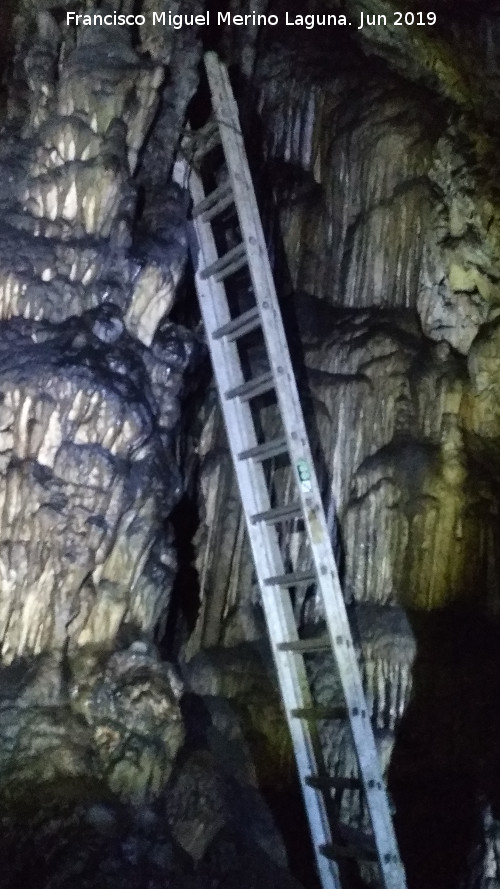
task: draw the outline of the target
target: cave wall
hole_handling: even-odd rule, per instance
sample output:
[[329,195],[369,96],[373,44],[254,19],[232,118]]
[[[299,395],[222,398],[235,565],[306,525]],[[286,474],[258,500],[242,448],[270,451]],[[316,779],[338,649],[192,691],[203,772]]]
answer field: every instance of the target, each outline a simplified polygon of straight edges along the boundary
[[[190,101],[197,87],[202,46],[197,33],[101,26],[82,30],[65,25],[64,4],[22,2],[17,5],[11,40],[16,49],[7,77],[8,87],[1,131],[2,217],[0,228],[0,502],[0,853],[5,889],[41,886],[130,887],[254,885],[298,889],[277,825],[262,795],[240,718],[217,690],[199,688],[162,656],[178,570],[174,509],[182,499],[187,477],[183,409],[203,365],[202,336],[171,320],[186,272],[186,196],[170,181],[171,168]],[[84,3],[85,11],[111,11],[108,5]]]
[[[8,889],[53,876],[32,845],[41,828],[59,855],[57,885],[117,885],[164,885],[166,873],[175,885],[298,885],[286,870],[290,860],[258,788],[287,800],[294,767],[278,703],[253,572],[215,391],[203,358],[202,337],[169,319],[174,306],[191,317],[184,224],[188,200],[170,181],[173,157],[198,80],[202,46],[216,45],[233,67],[258,186],[310,435],[381,753],[397,808],[396,819],[411,885],[456,889],[499,886],[496,724],[490,702],[497,680],[499,437],[498,433],[499,219],[497,186],[498,14],[478,3],[473,14],[442,0],[440,25],[433,32],[389,27],[339,35],[233,29],[207,34],[188,29],[66,28],[63,12],[71,4],[20,0],[14,34],[17,40],[0,143],[3,188],[0,233],[0,791],[5,806],[3,852],[14,862]],[[336,774],[351,775],[356,767],[345,732],[325,727],[321,734],[327,761]],[[319,655],[308,665],[314,692],[321,704],[338,701],[333,663]],[[171,512],[187,493],[200,521],[192,541],[181,541]],[[171,621],[184,677],[160,658],[156,646]],[[314,596],[308,591],[295,599],[301,622],[317,630],[321,619]],[[338,801],[345,819],[364,824],[358,796],[347,793]],[[381,0],[347,0],[350,15],[393,9]],[[283,545],[298,568],[304,555],[293,537]],[[74,833],[84,829],[88,849],[73,857]],[[276,464],[272,483],[284,494],[289,480]],[[420,825],[433,818],[435,827],[422,842]],[[189,1],[178,8],[195,13],[204,6]],[[178,554],[195,572],[178,571]]]
[[[315,444],[328,475],[327,505],[332,498],[339,518],[345,561],[346,599],[429,609],[468,599],[495,613],[499,590],[494,541],[497,533],[494,388],[493,359],[499,296],[497,267],[498,220],[495,179],[488,152],[480,157],[469,115],[430,91],[425,81],[414,82],[375,66],[369,82],[357,56],[348,66],[343,55],[312,60],[298,49],[273,47],[258,60],[255,88],[269,186],[273,187],[279,224],[274,250],[282,263],[288,305],[299,332],[307,374],[303,397],[313,405]],[[229,549],[237,560],[239,520],[235,519]],[[206,436],[217,426],[210,413]],[[232,582],[239,569],[230,561]]]
[[[109,53],[109,31],[100,28],[80,36],[66,31],[47,10],[31,20],[21,17],[6,118],[2,133],[2,164],[1,285],[1,548],[0,632],[4,695],[0,722],[2,790],[7,799],[62,783],[105,779],[111,792],[140,799],[164,784],[184,735],[173,674],[160,663],[153,645],[154,632],[166,613],[176,567],[175,551],[166,520],[180,494],[181,478],[174,444],[183,374],[195,345],[189,333],[168,322],[152,345],[159,321],[167,316],[186,257],[181,218],[172,213],[156,233],[156,254],[133,256],[131,249],[137,190],[132,177],[137,168],[139,152],[157,110],[164,67],[135,53],[127,31],[118,32]],[[167,260],[157,261],[160,245]]]
[[[252,81],[254,112],[243,110],[251,159],[260,175],[272,252],[309,430],[341,571],[344,592],[363,654],[365,687],[372,709],[378,746],[402,815],[396,819],[412,885],[450,886],[496,883],[496,758],[490,742],[497,729],[486,714],[496,671],[499,602],[497,364],[499,229],[495,121],[498,108],[496,65],[491,49],[499,19],[487,9],[461,17],[455,8],[449,33],[443,24],[436,34],[382,28],[322,46],[311,36],[273,38],[262,28]],[[197,537],[201,612],[191,643],[194,648],[258,638],[262,630],[257,593],[249,574],[249,555],[216,406],[210,400],[201,439],[200,530]],[[357,770],[342,733],[331,729],[324,733],[324,749],[335,774],[351,775]],[[332,664],[319,658],[310,667],[316,698],[325,704],[339,700]],[[299,620],[311,627],[321,620],[313,597],[295,592]],[[358,800],[344,793],[345,816],[359,824]],[[435,833],[422,844],[418,826],[425,817],[435,818]],[[291,538],[285,551],[300,569],[303,554]],[[288,485],[276,463],[273,482],[282,497]],[[352,4],[357,10],[392,9],[388,4]]]

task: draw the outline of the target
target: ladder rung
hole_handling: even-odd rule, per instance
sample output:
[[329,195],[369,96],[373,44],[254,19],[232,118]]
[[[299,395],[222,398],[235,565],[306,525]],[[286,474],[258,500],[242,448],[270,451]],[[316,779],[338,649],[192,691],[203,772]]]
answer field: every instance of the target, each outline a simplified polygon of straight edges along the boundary
[[212,336],[215,339],[220,339],[225,336],[230,341],[242,336],[260,326],[260,315],[258,307],[254,307],[243,313],[233,320],[215,330]]
[[353,789],[358,790],[362,790],[362,783],[359,778],[339,776],[322,776],[310,775],[305,778],[306,785],[315,789],[322,790],[328,789],[343,790]]
[[299,718],[308,721],[314,721],[334,719],[345,719],[347,715],[347,710],[345,706],[327,707],[315,706],[311,707],[291,709],[291,713],[292,717]]
[[[291,572],[287,574],[273,576],[268,578],[264,581],[266,585],[278,585],[288,587],[294,586],[300,584],[315,582],[317,579],[315,571],[304,571],[302,572]],[[305,640],[308,642],[316,640]],[[282,643],[286,645],[290,643]]]
[[286,438],[282,437],[261,444],[241,452],[238,456],[239,461],[252,458],[256,459],[263,460],[289,452]]
[[[326,845],[319,846],[320,853],[329,859],[334,860],[341,858],[347,858],[368,861],[377,861],[377,854],[373,844],[370,846],[366,845],[348,844],[344,845],[333,843]],[[366,838],[368,843],[370,838]]]
[[271,373],[267,373],[256,377],[225,392],[225,399],[231,399],[236,397],[240,397],[244,400],[249,400],[274,388],[274,379]]
[[224,279],[229,277],[247,265],[248,259],[244,247],[242,249],[241,255],[216,274],[214,276],[214,280],[219,283],[223,281]]
[[296,502],[264,511],[251,516],[251,520],[253,524],[263,521],[269,524],[279,523],[278,522],[303,516],[303,511],[300,503]]
[[194,219],[201,217],[203,221],[208,221],[219,213],[233,203],[233,193],[229,182],[225,182],[208,195],[193,208],[192,217]]
[[218,123],[211,119],[201,130],[193,131],[193,134],[197,141],[200,142],[199,147],[195,149],[192,159],[195,164],[220,143],[220,131]]
[[284,651],[289,651],[301,653],[310,653],[331,650],[331,643],[328,636],[322,636],[310,639],[298,640],[293,640],[286,642],[278,643],[278,649]]
[[200,277],[204,280],[215,275],[215,281],[220,281],[232,274],[246,264],[247,260],[245,245],[240,243],[214,262],[201,271]]

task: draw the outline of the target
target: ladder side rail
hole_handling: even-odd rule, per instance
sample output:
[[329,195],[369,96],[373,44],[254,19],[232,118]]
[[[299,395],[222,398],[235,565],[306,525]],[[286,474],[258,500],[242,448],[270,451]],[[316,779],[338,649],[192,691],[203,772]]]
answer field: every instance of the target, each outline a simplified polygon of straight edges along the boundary
[[[265,585],[265,578],[285,573],[276,529],[250,523],[250,515],[269,508],[270,500],[263,467],[248,460],[238,461],[238,453],[257,443],[250,406],[236,399],[226,400],[223,393],[243,379],[236,345],[221,339],[214,339],[211,333],[230,320],[224,284],[201,278],[200,270],[217,259],[217,252],[210,224],[197,219],[189,224],[189,239],[193,258],[197,256],[195,279],[202,317],[205,328],[230,449],[241,498],[275,664],[303,797],[311,829],[312,839],[318,869],[324,889],[341,889],[336,865],[319,852],[319,847],[331,843],[331,833],[324,799],[306,783],[306,777],[317,772],[321,750],[318,739],[308,724],[291,716],[292,710],[311,706],[311,696],[303,658],[292,652],[281,652],[277,646],[284,639],[298,639],[297,627],[290,600],[279,586]],[[203,186],[195,171],[188,173],[191,194],[195,205],[204,197]],[[182,186],[186,181],[186,166],[178,160],[175,178]]]
[[[334,558],[331,549],[318,486],[294,375],[283,326],[252,184],[240,131],[238,113],[225,70],[214,53],[207,53],[205,58],[215,112],[221,128],[221,136],[236,199],[236,207],[250,262],[249,267],[256,299],[260,310],[269,361],[277,383],[277,392],[297,485],[303,506],[319,578],[331,576],[337,597],[341,599],[341,605],[333,615],[337,634],[350,636],[350,629]],[[365,695],[356,680],[358,673],[357,667],[345,683],[348,700],[352,699],[353,705],[361,706]],[[307,484],[307,494],[297,471],[297,464],[306,465],[311,477]]]
[[[386,889],[403,889],[406,885],[372,729],[335,560],[332,549],[287,343],[241,131],[238,111],[227,72],[215,53],[210,52],[205,54],[205,63],[216,118],[219,123],[222,143],[233,189],[242,236],[246,247],[253,287],[261,314],[262,324],[270,363],[276,382],[276,388],[296,480],[304,511],[305,522],[318,577],[318,589],[321,594],[326,621],[344,692],[368,808],[375,838],[380,867]],[[302,482],[297,467],[305,465],[308,471],[307,485]]]

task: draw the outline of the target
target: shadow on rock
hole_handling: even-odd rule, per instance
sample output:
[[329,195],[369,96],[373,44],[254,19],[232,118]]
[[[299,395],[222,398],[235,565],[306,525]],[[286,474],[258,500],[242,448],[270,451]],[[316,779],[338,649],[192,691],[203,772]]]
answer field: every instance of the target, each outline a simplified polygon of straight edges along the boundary
[[484,825],[485,804],[493,816],[500,804],[500,784],[498,778],[498,736],[500,729],[500,718],[496,705],[500,692],[499,649],[498,642],[500,629],[497,623],[467,612],[447,609],[438,613],[410,615],[417,642],[417,658],[414,665],[412,698],[398,731],[390,768],[390,787],[397,809],[395,821],[403,859],[406,865],[409,889],[458,889],[474,889],[485,886],[486,872],[478,882],[471,881],[471,863],[479,857],[485,844]]

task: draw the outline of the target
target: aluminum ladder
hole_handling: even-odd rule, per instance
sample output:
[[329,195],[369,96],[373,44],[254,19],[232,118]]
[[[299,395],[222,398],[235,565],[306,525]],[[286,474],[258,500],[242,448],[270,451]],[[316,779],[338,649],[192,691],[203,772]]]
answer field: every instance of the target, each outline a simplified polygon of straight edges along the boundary
[[[213,117],[204,134],[204,141],[194,154],[196,161],[220,142],[228,177],[206,196],[201,176],[194,165],[180,156],[174,167],[174,180],[189,189],[194,207],[188,229],[198,297],[249,536],[266,621],[316,857],[318,872],[323,889],[342,889],[339,864],[343,857],[377,861],[382,889],[405,889],[406,885],[352,637],[287,344],[242,135],[237,107],[226,68],[214,52],[205,53],[205,65],[212,99]],[[317,720],[340,717],[349,720],[359,770],[359,787],[364,796],[372,832],[367,843],[341,835],[331,816],[331,790],[353,785],[356,779],[336,778],[326,773],[317,730]],[[322,649],[333,650],[346,705],[326,713],[314,706],[305,664],[306,653]],[[300,639],[290,593],[297,585],[315,583],[323,608],[328,635],[320,639]],[[307,535],[312,569],[287,573],[276,527],[292,520],[300,520]],[[297,495],[293,501],[280,505],[272,504],[263,464],[266,460],[287,453],[292,468]],[[251,407],[254,398],[275,391],[283,433],[271,440],[259,441]],[[238,347],[240,338],[259,328],[263,335],[269,368],[266,372],[245,380]],[[246,265],[249,272],[255,304],[233,318],[226,286],[229,279]],[[235,205],[242,240],[219,257],[213,226],[219,214]]]

